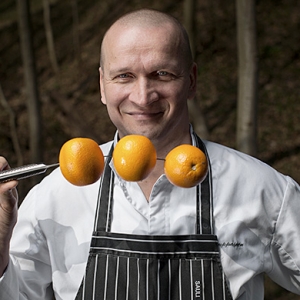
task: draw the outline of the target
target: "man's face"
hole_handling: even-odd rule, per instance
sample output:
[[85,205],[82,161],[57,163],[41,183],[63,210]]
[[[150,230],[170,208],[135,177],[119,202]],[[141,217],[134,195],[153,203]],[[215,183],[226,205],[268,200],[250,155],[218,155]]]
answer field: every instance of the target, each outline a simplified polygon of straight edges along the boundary
[[153,141],[160,141],[177,137],[183,131],[188,131],[189,124],[187,104],[187,99],[193,97],[195,92],[196,66],[187,66],[181,51],[178,36],[172,33],[172,27],[168,24],[166,26],[143,28],[124,28],[117,26],[108,33],[102,48],[103,65],[100,69],[100,79],[102,102],[107,105],[109,116],[119,131],[120,137],[130,134],[138,134],[145,135]]

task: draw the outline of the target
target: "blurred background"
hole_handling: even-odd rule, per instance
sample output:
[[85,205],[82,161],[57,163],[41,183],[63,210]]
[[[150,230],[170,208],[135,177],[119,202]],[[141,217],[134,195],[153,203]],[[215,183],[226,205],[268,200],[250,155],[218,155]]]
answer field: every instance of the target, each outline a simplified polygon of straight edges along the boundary
[[[252,154],[300,183],[300,121],[299,81],[300,73],[300,0],[250,0],[253,9],[245,12],[238,20],[238,1],[206,0],[163,0],[65,0],[0,0],[0,154],[8,159],[12,167],[25,164],[42,162],[48,164],[57,162],[59,151],[63,143],[73,137],[83,136],[92,138],[101,143],[111,140],[115,131],[100,100],[98,77],[100,43],[105,29],[121,14],[142,7],[158,9],[172,14],[185,24],[192,38],[192,46],[198,67],[198,93],[192,104],[191,119],[199,136],[241,150],[238,143],[238,114],[239,66],[238,27],[250,14],[254,21],[254,56],[257,69],[255,82],[253,119],[255,123],[255,133],[252,139],[253,149]],[[266,279],[266,299],[300,299]],[[21,181],[19,185],[20,200],[40,177]]]

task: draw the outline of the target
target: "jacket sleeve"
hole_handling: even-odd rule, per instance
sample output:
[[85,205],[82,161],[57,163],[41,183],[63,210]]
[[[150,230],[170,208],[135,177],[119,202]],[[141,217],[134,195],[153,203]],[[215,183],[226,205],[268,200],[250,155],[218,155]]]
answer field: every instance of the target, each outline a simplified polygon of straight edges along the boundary
[[47,244],[35,218],[35,192],[33,189],[23,202],[19,210],[20,210],[18,222],[14,230],[13,237],[11,241],[11,254],[8,267],[0,280],[0,299],[11,300],[21,300],[25,299],[36,300],[48,300],[52,299],[51,279],[52,275],[51,268],[49,261],[49,252],[47,248]]
[[19,284],[18,280],[15,280],[17,276],[16,276],[14,268],[12,264],[12,263],[11,259],[7,268],[4,274],[0,279],[0,299],[4,299],[11,300],[19,299]]
[[267,275],[273,280],[281,286],[294,293],[300,294],[300,189],[298,184],[288,177],[288,182],[281,209],[277,221],[271,244],[272,269]]

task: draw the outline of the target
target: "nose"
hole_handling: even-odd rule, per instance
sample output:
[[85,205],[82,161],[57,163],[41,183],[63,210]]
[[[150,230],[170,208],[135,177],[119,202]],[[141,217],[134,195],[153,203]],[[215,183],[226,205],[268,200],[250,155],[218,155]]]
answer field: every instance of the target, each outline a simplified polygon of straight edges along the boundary
[[138,78],[135,83],[129,97],[130,101],[131,101],[140,106],[147,106],[156,101],[159,99],[159,94],[155,87],[155,86],[151,81],[150,79],[142,77],[143,78]]

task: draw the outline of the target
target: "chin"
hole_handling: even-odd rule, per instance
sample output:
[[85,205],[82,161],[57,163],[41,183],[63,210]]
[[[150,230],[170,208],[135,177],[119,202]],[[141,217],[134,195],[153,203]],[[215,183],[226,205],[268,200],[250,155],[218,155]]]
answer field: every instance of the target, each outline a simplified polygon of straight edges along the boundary
[[119,129],[119,136],[122,137],[126,135],[131,135],[133,134],[138,135],[142,135],[150,139],[151,140],[155,140],[159,139],[162,135],[163,133],[163,129],[160,124],[149,125],[145,124],[142,124],[131,127],[130,127]]

